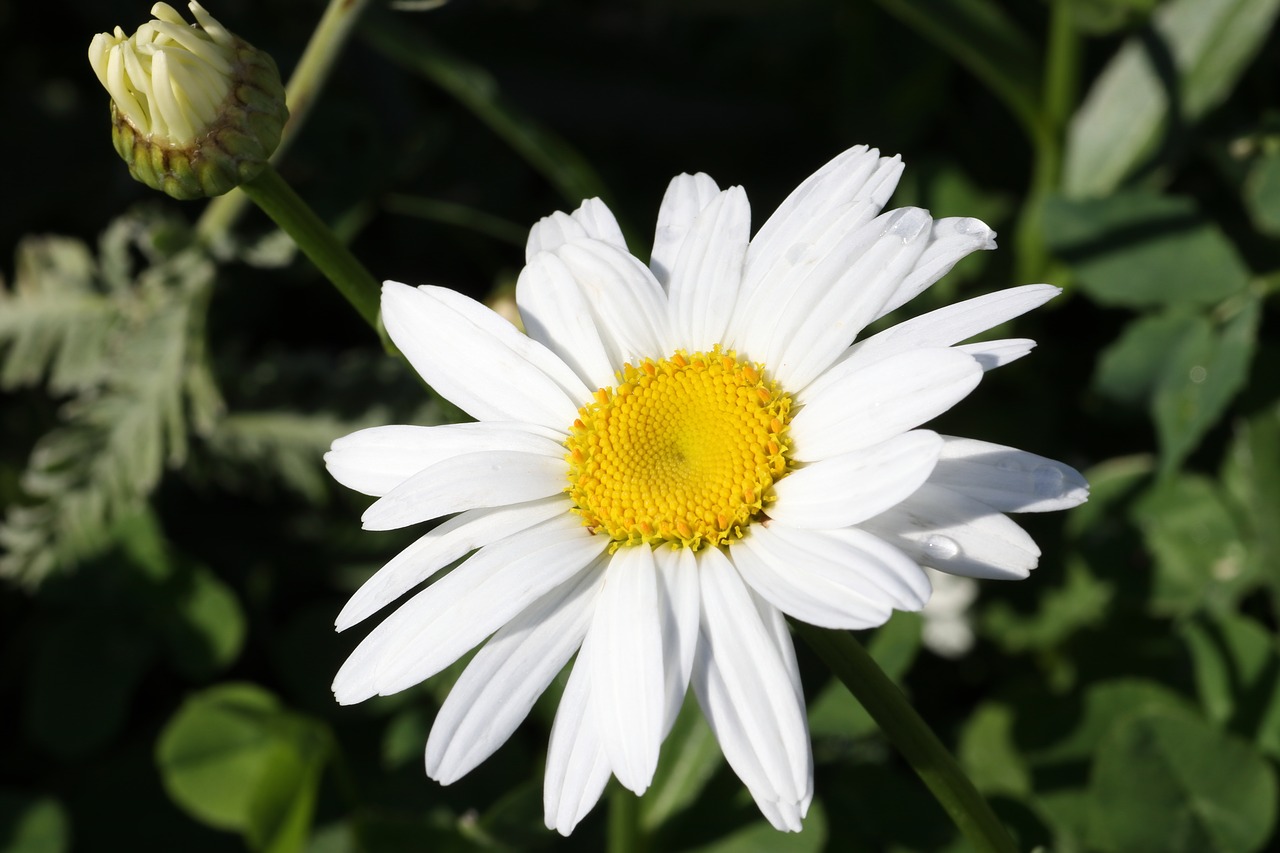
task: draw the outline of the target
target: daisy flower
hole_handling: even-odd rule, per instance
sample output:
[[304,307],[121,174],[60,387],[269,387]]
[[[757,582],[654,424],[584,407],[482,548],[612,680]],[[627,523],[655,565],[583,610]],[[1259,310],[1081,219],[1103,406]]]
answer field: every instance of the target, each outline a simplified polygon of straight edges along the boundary
[[924,314],[854,343],[864,327],[921,293],[969,252],[995,247],[992,229],[972,218],[935,219],[919,208],[881,212],[901,173],[901,161],[861,146],[842,153],[799,186],[751,239],[749,205],[740,186],[722,190],[705,174],[677,176],[663,196],[649,265],[630,255],[615,217],[599,199],[541,220],[531,231],[516,294],[525,334],[474,300],[440,287],[385,283],[381,309],[389,336],[430,386],[476,420],[470,424],[368,428],[336,441],[325,459],[336,480],[377,499],[362,516],[365,529],[386,530],[447,517],[365,582],[337,617],[339,631],[360,622],[464,557],[458,566],[409,598],[367,635],[338,672],[332,690],[343,705],[401,691],[431,677],[483,642],[440,709],[426,745],[426,773],[447,785],[469,772],[504,743],[559,672],[575,659],[550,733],[544,789],[546,825],[567,835],[596,803],[611,775],[638,795],[651,784],[660,749],[690,684],[728,762],[774,827],[797,832],[813,795],[812,759],[796,658],[784,615],[827,628],[862,629],[882,624],[894,609],[920,610],[930,593],[923,566],[970,577],[1024,578],[1038,561],[1037,545],[1004,513],[1061,509],[1085,500],[1086,482],[1067,465],[1018,450],[918,428],[968,395],[987,370],[1026,355],[1034,342],[1022,339],[959,343],[1040,305],[1060,291],[1046,284],[1012,288]]

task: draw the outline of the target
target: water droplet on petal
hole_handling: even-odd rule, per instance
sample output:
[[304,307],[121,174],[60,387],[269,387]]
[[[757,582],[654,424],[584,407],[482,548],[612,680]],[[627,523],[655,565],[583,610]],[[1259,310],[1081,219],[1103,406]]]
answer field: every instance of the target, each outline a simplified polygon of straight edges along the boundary
[[944,560],[953,558],[958,555],[960,548],[956,541],[948,537],[937,534],[931,534],[921,539],[920,544],[926,556]]
[[1063,471],[1058,466],[1042,465],[1035,468],[1032,472],[1032,481],[1034,494],[1038,497],[1045,498],[1058,496],[1062,493],[1065,476]]

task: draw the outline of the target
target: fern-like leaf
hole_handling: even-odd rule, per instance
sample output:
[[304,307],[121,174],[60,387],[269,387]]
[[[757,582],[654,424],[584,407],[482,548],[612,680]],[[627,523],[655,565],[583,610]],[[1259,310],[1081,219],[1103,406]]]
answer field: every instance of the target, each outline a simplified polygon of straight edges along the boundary
[[[84,244],[57,237],[28,238],[19,250],[13,290],[0,289],[0,376],[6,387],[33,384],[46,377],[50,392],[70,395],[59,411],[60,424],[37,441],[20,484],[29,500],[9,509],[0,528],[0,575],[29,585],[98,551],[109,539],[108,527],[119,517],[138,508],[158,483],[165,467],[180,465],[187,456],[189,431],[210,432],[222,404],[205,362],[204,316],[215,266],[198,248],[175,242],[175,226],[160,217],[134,214],[117,219],[104,235],[97,262]],[[148,263],[135,275],[133,258],[139,254]]]

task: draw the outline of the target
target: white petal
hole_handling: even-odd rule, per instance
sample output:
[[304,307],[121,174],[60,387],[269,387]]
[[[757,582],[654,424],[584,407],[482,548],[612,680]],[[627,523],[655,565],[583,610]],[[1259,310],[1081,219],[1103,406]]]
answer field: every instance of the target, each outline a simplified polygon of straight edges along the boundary
[[682,706],[688,687],[698,638],[700,606],[696,556],[689,548],[658,547],[653,553],[658,575],[659,611],[663,644],[666,708],[663,729],[663,737],[669,732]]
[[974,218],[959,217],[939,219],[934,222],[928,240],[928,246],[915,264],[911,273],[903,278],[892,295],[882,307],[877,317],[884,315],[912,299],[946,274],[961,259],[974,251],[996,249],[995,232],[984,223]]
[[812,794],[812,762],[803,702],[794,688],[799,676],[793,671],[794,651],[780,649],[779,640],[789,645],[790,637],[779,638],[772,625],[762,620],[758,602],[727,558],[717,549],[702,549],[699,553],[699,574],[702,596],[702,634],[695,659],[693,683],[701,706],[728,762],[758,802],[800,805]]
[[539,599],[500,629],[465,668],[437,715],[426,746],[426,773],[446,786],[466,775],[499,748],[529,713],[533,705],[578,648],[590,622],[592,606],[604,575],[603,561],[599,561]]
[[714,180],[704,173],[694,175],[682,174],[671,181],[664,195],[658,214],[650,268],[656,278],[665,288],[686,236],[697,216],[720,191]]
[[652,551],[647,545],[621,548],[611,558],[590,628],[591,641],[586,657],[591,679],[591,710],[613,771],[622,786],[642,795],[652,780],[663,732],[664,698],[663,645],[659,622],[657,577]]
[[840,382],[826,383],[817,393],[801,395],[802,407],[792,420],[789,430],[792,445],[791,458],[799,462],[819,460],[873,445],[918,426],[945,412],[970,393],[982,379],[982,369],[969,354],[945,348],[908,351],[873,363],[856,372],[846,374]]
[[788,351],[805,343],[799,332],[806,324],[833,327],[828,332],[846,340],[829,358],[834,359],[882,304],[902,274],[887,278],[878,274],[883,261],[905,252],[908,257],[894,268],[905,274],[910,261],[923,247],[930,220],[926,212],[916,209],[897,210],[872,219],[867,203],[851,202],[833,209],[828,219],[814,225],[805,242],[798,242],[773,262],[768,278],[754,287],[744,281],[742,300],[731,325],[731,336],[737,349],[770,367],[787,387],[802,388],[788,372],[797,366],[791,363],[779,366],[785,357],[800,358],[808,353]]
[[[755,592],[748,586],[749,596],[763,625],[769,632],[782,664],[788,675],[796,701],[804,707],[804,695],[793,643],[791,639],[790,629],[782,612]],[[808,803],[806,799],[803,805],[807,808]]]
[[845,357],[806,391],[813,395],[821,383],[837,381],[844,371],[860,369],[874,360],[915,348],[949,346],[977,335],[1042,305],[1061,292],[1060,288],[1044,284],[1036,284],[1006,289],[950,305],[902,322],[853,345]]
[[889,603],[879,597],[869,597],[859,590],[833,582],[807,564],[788,562],[787,557],[806,557],[805,552],[786,547],[788,543],[766,542],[766,525],[754,525],[751,534],[731,547],[731,556],[743,578],[755,592],[783,612],[807,623],[824,627],[846,629],[863,629],[883,624],[893,612]]
[[788,286],[789,297],[770,306],[778,318],[763,360],[785,387],[801,390],[838,359],[864,327],[879,314],[884,302],[907,276],[926,245],[932,220],[925,210],[905,208],[886,213],[845,238],[829,251],[820,243],[814,245],[814,256],[800,255]]
[[984,372],[1000,367],[1017,360],[1030,353],[1035,346],[1035,341],[1028,339],[1005,339],[961,345],[954,348],[971,356],[978,362]]
[[335,440],[324,460],[331,475],[343,485],[370,496],[382,496],[422,470],[445,459],[462,454],[489,451],[513,451],[563,457],[565,435],[535,425],[494,422],[477,422],[426,427],[403,425],[384,426],[364,429]]
[[624,251],[627,251],[626,241],[617,220],[605,203],[598,198],[585,199],[571,217],[581,223],[588,237],[609,243]]
[[[931,586],[927,576],[917,563],[899,549],[884,540],[856,527],[825,531],[805,531],[774,523],[769,527],[775,539],[801,545],[806,552],[812,554],[818,568],[825,566],[840,567],[837,571],[844,577],[853,568],[857,569],[857,583],[866,585],[870,597],[875,589],[898,610],[916,611],[924,607],[931,595]],[[856,583],[850,578],[844,578],[841,582]]]
[[562,495],[535,501],[500,507],[469,510],[445,521],[408,546],[361,585],[339,614],[335,624],[338,631],[342,631],[361,621],[467,553],[497,540],[518,534],[539,523],[568,512],[568,502]]
[[802,529],[832,529],[849,526],[881,513],[913,494],[927,479],[941,451],[942,441],[936,433],[917,429],[873,446],[809,464],[776,482],[773,487],[777,500],[767,507],[768,516],[785,524]]
[[1037,307],[1061,292],[1060,288],[1039,284],[1008,289],[950,305],[900,323],[850,347],[838,361],[804,390],[804,396],[813,396],[825,391],[829,385],[844,381],[850,374],[860,371],[876,361],[905,351],[922,348],[946,347],[974,336]]
[[611,243],[626,252],[627,243],[617,220],[608,206],[598,199],[587,199],[569,216],[558,211],[538,221],[529,231],[529,242],[525,243],[525,262],[530,261],[541,252],[553,252],[568,242],[586,237]]
[[775,829],[785,832],[801,832],[803,828],[802,821],[808,809],[810,797],[799,804],[763,801],[756,797],[756,803],[762,814]]
[[744,293],[748,293],[772,278],[774,263],[799,245],[813,242],[826,227],[836,209],[852,203],[862,208],[862,222],[870,221],[878,213],[894,190],[902,171],[900,157],[880,158],[878,150],[857,145],[835,157],[797,187],[760,228],[750,245],[744,277]]
[[1069,509],[1088,499],[1089,486],[1079,472],[1061,462],[1010,447],[966,438],[944,437],[944,444],[938,463],[929,479],[930,484],[944,487],[980,501],[1001,512],[1042,512]]
[[697,216],[688,230],[667,282],[669,321],[676,345],[691,351],[708,349],[725,340],[725,332],[735,306],[741,281],[743,263],[750,235],[750,207],[742,187],[733,187],[716,196]]
[[832,628],[861,629],[883,624],[895,609],[916,611],[923,607],[931,589],[921,568],[904,553],[867,532],[852,528],[829,531],[797,530],[775,522],[767,525],[754,525],[748,535],[731,547],[731,555],[744,579],[759,594],[782,611],[808,623]]
[[527,333],[562,359],[589,387],[599,388],[613,385],[616,366],[612,363],[587,297],[565,263],[553,254],[542,252],[532,257],[519,275],[516,290],[516,299]]
[[513,504],[553,496],[565,490],[566,466],[564,459],[542,454],[507,451],[488,451],[447,458],[417,473],[368,507],[362,517],[364,528],[371,530],[395,529],[464,510]]
[[478,420],[520,421],[564,430],[574,421],[579,405],[589,397],[589,391],[575,373],[555,355],[483,305],[449,289],[427,286],[415,288],[389,281],[383,287],[382,319],[392,340],[419,373],[435,391]]
[[[804,698],[798,665],[789,628],[782,612],[754,592],[749,592],[761,621],[770,633],[784,666],[788,673],[797,702],[804,708]],[[758,807],[773,827],[781,831],[798,832],[802,830],[802,820],[807,812],[813,797],[812,767],[810,767],[808,792],[798,802],[770,801],[752,796]]]
[[561,246],[555,253],[569,269],[585,295],[604,343],[609,349],[609,363],[618,366],[625,362],[636,363],[639,359],[663,357],[669,354],[666,314],[666,296],[648,269],[632,256],[607,243],[591,240],[580,240]]
[[861,523],[859,527],[884,539],[899,548],[925,566],[964,576],[993,579],[1024,579],[1037,564],[1041,552],[1029,535],[1004,515],[982,502],[942,487],[926,484],[906,501],[881,515]]
[[606,538],[591,535],[575,516],[563,515],[531,529],[483,547],[453,571],[414,596],[378,625],[359,645],[338,672],[332,688],[340,704],[353,704],[375,695],[388,695],[407,688],[443,669],[538,598],[570,578],[599,555],[608,544]]
[[544,779],[544,819],[547,827],[567,837],[598,801],[611,775],[610,766],[597,729],[594,715],[590,711],[590,686],[589,667],[583,662],[589,647],[589,637],[579,653],[558,707],[549,742]]
[[585,238],[589,238],[604,241],[626,251],[625,239],[615,217],[604,202],[597,198],[585,199],[572,215],[557,212],[539,221],[531,230],[526,247],[526,263],[540,252],[553,252],[565,243]]
[[538,221],[531,229],[526,246],[526,263],[540,252],[552,252],[560,246],[569,241],[589,237],[582,221],[563,212],[557,211]]

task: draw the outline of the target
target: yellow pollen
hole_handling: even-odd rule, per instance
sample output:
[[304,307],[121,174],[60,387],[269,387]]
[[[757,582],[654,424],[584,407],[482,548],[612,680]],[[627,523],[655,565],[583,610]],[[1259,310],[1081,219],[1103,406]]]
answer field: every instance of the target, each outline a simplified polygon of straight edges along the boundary
[[677,352],[668,358],[624,365],[618,376],[618,387],[598,389],[568,431],[568,494],[589,530],[612,538],[614,545],[669,542],[675,547],[722,546],[739,538],[772,498],[771,485],[790,471],[788,426],[792,400],[764,375],[763,367],[740,361],[734,352],[716,347],[710,352]]

